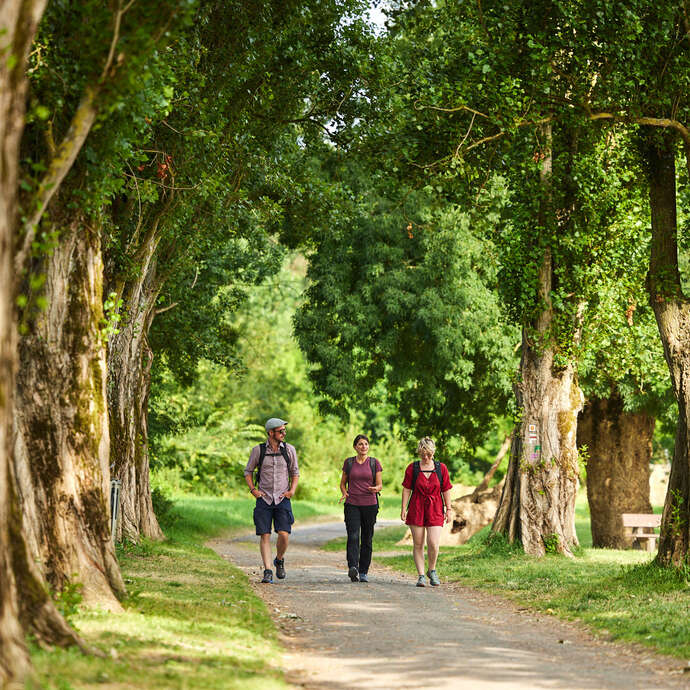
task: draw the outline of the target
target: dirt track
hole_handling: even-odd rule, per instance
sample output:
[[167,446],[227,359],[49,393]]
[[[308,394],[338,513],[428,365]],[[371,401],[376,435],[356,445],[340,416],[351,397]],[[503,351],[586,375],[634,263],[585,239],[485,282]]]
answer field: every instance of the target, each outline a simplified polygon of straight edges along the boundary
[[283,660],[287,679],[296,686],[312,689],[389,688],[527,689],[544,688],[579,690],[670,688],[690,688],[690,673],[682,673],[686,664],[666,657],[656,656],[641,648],[600,641],[573,625],[521,609],[496,597],[448,583],[436,588],[415,588],[415,578],[398,574],[373,562],[369,584],[349,582],[343,554],[318,550],[319,543],[344,534],[343,522],[295,527],[285,561],[287,578],[272,585],[259,585],[262,569],[255,537],[209,542],[211,547],[245,571],[258,592],[266,602],[279,627],[287,652]]

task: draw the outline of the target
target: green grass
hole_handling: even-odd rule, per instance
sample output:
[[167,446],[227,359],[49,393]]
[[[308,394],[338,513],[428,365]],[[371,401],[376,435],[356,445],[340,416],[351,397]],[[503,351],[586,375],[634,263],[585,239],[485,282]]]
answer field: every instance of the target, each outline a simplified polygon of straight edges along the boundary
[[[253,499],[185,498],[177,499],[174,508],[161,520],[169,540],[162,543],[147,542],[119,550],[118,554],[128,591],[123,613],[113,614],[82,609],[71,620],[87,643],[104,654],[104,658],[83,655],[77,649],[31,650],[36,676],[26,687],[64,690],[95,687],[118,688],[176,689],[259,688],[266,689],[287,687],[279,666],[281,650],[274,626],[262,601],[254,595],[244,574],[203,545],[205,540],[222,532],[251,529]],[[294,510],[299,520],[329,512],[331,507],[309,502],[294,502]]]
[[[500,595],[532,609],[583,623],[596,633],[610,639],[641,643],[659,652],[686,659],[690,658],[690,570],[669,570],[656,567],[648,553],[635,550],[592,549],[587,504],[580,500],[576,512],[576,528],[581,545],[574,560],[550,554],[540,559],[527,556],[517,547],[509,545],[501,538],[490,539],[488,526],[465,545],[441,548],[437,567],[442,578]],[[404,526],[376,530],[374,540],[374,558],[403,572],[415,573],[410,546],[397,546],[406,530]],[[345,538],[332,541],[323,548],[330,550],[345,549]],[[385,556],[386,551],[404,551],[407,555]]]

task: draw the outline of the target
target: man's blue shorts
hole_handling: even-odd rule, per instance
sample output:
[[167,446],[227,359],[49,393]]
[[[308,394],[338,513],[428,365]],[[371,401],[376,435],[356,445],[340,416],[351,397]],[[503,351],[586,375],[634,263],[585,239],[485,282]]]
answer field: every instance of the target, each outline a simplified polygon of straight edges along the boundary
[[291,526],[294,522],[294,518],[291,507],[290,499],[284,498],[277,504],[267,504],[265,500],[261,497],[256,500],[256,506],[254,510],[253,517],[257,535],[271,533],[271,526],[273,522],[275,532],[283,531],[291,534]]

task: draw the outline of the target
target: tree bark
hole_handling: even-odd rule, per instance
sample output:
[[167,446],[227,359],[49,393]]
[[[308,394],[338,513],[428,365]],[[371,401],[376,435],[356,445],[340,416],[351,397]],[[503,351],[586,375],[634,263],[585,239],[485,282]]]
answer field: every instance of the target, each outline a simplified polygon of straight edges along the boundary
[[116,537],[137,542],[141,536],[152,539],[165,538],[153,510],[150,487],[147,419],[150,384],[150,372],[153,356],[147,338],[155,312],[155,302],[160,290],[160,284],[156,277],[156,253],[158,241],[155,231],[147,234],[141,243],[136,261],[139,273],[125,283],[116,286],[115,293],[122,301],[121,312],[124,316],[118,331],[110,337],[108,351],[108,403],[111,433],[111,464],[113,476],[122,482],[121,493],[120,520]]
[[527,337],[523,335],[523,355],[521,365],[521,381],[516,392],[518,404],[523,411],[523,421],[516,426],[511,447],[511,457],[500,502],[492,528],[494,532],[505,534],[510,542],[520,541],[526,553],[540,557],[549,549],[572,557],[572,547],[578,544],[574,523],[575,501],[578,484],[578,472],[576,438],[577,416],[582,406],[582,394],[575,379],[573,365],[554,372],[552,349],[537,353]]
[[655,420],[652,416],[643,412],[634,413],[624,412],[622,398],[614,393],[609,399],[594,399],[586,403],[578,424],[578,446],[586,445],[588,450],[587,475],[587,494],[591,519],[592,544],[596,547],[623,549],[630,547],[631,541],[625,534],[621,518],[621,513],[651,513],[649,481],[649,469]]
[[[522,419],[514,431],[511,446],[511,455],[503,490],[492,528],[493,532],[504,534],[510,542],[520,541],[526,553],[540,557],[548,550],[572,557],[572,547],[578,543],[575,531],[574,513],[578,479],[576,438],[577,416],[582,407],[583,397],[577,382],[572,361],[557,367],[554,362],[553,336],[554,314],[550,296],[553,282],[553,265],[550,247],[546,246],[542,251],[537,290],[541,311],[532,324],[523,328],[522,351],[519,382],[515,390],[518,407],[522,412]],[[544,125],[542,135],[545,143],[540,176],[542,192],[539,225],[545,227],[554,226],[551,192],[552,158],[550,125]]]
[[652,243],[647,284],[651,302],[656,318],[679,410],[674,452],[662,521],[657,560],[662,565],[679,567],[687,562],[690,539],[690,440],[688,434],[690,407],[690,305],[682,290],[678,262],[676,201],[675,141],[668,136],[664,142],[650,138],[645,153],[650,189],[650,203],[652,227]]
[[14,308],[16,277],[14,270],[15,248],[19,245],[18,188],[19,162],[19,144],[23,129],[27,86],[26,69],[28,52],[46,4],[45,0],[4,0],[0,5],[0,147],[0,686],[13,681],[20,683],[30,670],[30,662],[24,638],[24,632],[32,631],[39,642],[67,644],[79,641],[54,606],[39,575],[28,557],[13,480],[13,440],[12,425],[14,387],[17,361],[16,315]]
[[24,527],[31,551],[52,588],[59,592],[71,581],[81,583],[85,603],[113,610],[122,610],[117,597],[125,592],[110,533],[108,421],[105,388],[105,347],[100,330],[103,322],[102,297],[102,264],[98,229],[87,227],[82,219],[75,219],[68,226],[45,266],[47,307],[38,317],[31,333],[20,338],[20,361],[16,391],[16,474],[20,495]]

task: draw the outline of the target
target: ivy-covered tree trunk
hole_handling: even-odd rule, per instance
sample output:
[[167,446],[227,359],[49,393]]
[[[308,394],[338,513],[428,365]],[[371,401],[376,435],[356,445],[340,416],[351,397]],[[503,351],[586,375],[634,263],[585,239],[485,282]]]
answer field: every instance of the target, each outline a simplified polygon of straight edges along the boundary
[[70,581],[80,582],[85,602],[114,610],[121,609],[117,597],[125,592],[110,533],[108,418],[105,391],[105,346],[102,336],[102,265],[98,229],[88,227],[79,219],[68,225],[53,252],[45,261],[47,307],[38,316],[31,332],[19,340],[20,361],[16,390],[16,471],[24,525],[30,548],[52,588],[60,592]]
[[652,245],[647,283],[651,302],[656,318],[678,406],[678,417],[674,453],[662,521],[657,560],[664,565],[681,566],[687,562],[690,539],[690,439],[688,435],[688,426],[690,422],[690,303],[683,294],[678,267],[676,200],[675,142],[669,137],[663,143],[651,138],[645,153],[650,189],[650,203],[652,227]]
[[582,406],[582,394],[576,381],[572,364],[554,371],[553,350],[537,351],[527,335],[523,335],[523,351],[520,381],[516,393],[518,405],[522,411],[522,422],[516,426],[511,447],[511,456],[503,491],[492,530],[506,535],[510,542],[521,542],[526,553],[541,556],[548,550],[571,556],[572,547],[577,544],[574,517],[578,478],[576,438],[577,416]]
[[579,446],[587,445],[587,494],[591,518],[592,546],[607,548],[628,548],[631,540],[626,538],[621,518],[621,513],[650,513],[649,465],[652,451],[652,438],[656,420],[650,415],[643,412],[631,413],[624,411],[621,397],[615,394],[607,399],[595,399],[587,402],[580,417],[577,434]]
[[0,5],[0,147],[0,686],[16,681],[18,685],[31,668],[24,638],[25,632],[32,632],[39,642],[62,644],[78,643],[78,639],[66,624],[49,597],[44,583],[28,555],[14,483],[13,470],[13,424],[15,375],[17,362],[16,317],[15,311],[16,279],[14,268],[14,254],[20,242],[18,235],[18,197],[19,143],[23,128],[27,86],[25,75],[28,52],[46,4],[45,0],[4,0]]
[[[537,296],[541,311],[533,323],[523,328],[522,351],[519,382],[516,386],[516,398],[523,417],[513,433],[511,456],[502,494],[492,528],[494,532],[505,534],[511,542],[520,541],[526,553],[541,557],[547,550],[572,556],[572,547],[577,544],[574,517],[578,477],[576,438],[577,418],[583,402],[582,392],[577,384],[573,362],[556,365],[552,346],[555,315],[551,301],[554,270],[551,249],[547,245],[542,251],[537,290]],[[546,125],[541,133],[545,146],[542,156],[540,179],[542,198],[538,223],[542,228],[554,226],[548,220],[552,216],[552,159],[550,126]]]
[[148,343],[147,337],[155,312],[155,303],[160,287],[155,278],[157,241],[155,233],[150,233],[142,243],[135,264],[140,267],[137,275],[119,286],[115,293],[122,301],[121,312],[124,316],[118,327],[118,332],[110,336],[108,351],[108,400],[111,434],[111,463],[114,478],[121,480],[120,518],[117,538],[138,541],[140,536],[161,540],[164,536],[153,510],[150,487],[147,420],[150,385],[150,371],[153,355]]

